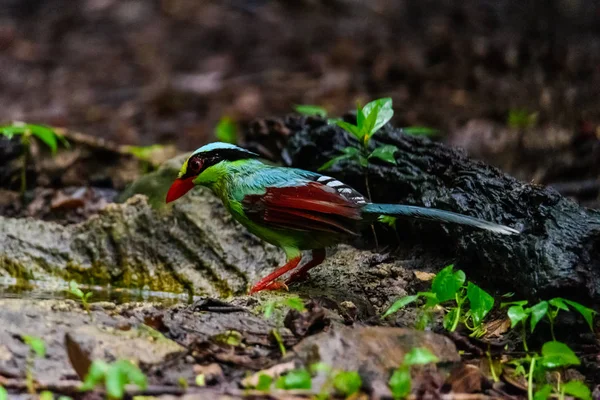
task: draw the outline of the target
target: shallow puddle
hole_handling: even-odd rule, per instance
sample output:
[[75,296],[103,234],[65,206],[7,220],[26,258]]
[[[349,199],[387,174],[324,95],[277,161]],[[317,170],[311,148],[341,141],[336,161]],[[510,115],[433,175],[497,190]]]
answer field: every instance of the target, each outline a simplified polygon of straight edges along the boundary
[[[95,302],[106,301],[117,304],[121,304],[129,302],[156,302],[168,305],[179,303],[190,303],[201,298],[198,296],[192,296],[186,293],[176,293],[137,289],[123,288],[107,286],[78,284],[79,288],[84,292],[92,292],[93,294],[90,299],[91,303]],[[63,280],[58,279],[49,281],[45,280],[27,280],[17,279],[10,277],[0,277],[0,298],[55,299],[78,299],[68,292],[68,282]]]

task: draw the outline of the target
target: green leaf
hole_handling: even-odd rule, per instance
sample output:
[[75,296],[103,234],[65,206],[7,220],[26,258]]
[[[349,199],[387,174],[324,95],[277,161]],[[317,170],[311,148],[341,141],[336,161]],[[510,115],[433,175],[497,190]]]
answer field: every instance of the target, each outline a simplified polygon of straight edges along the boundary
[[353,157],[346,155],[341,155],[343,156],[339,156],[335,157],[328,161],[320,167],[319,166],[318,171],[323,171],[327,170],[333,166],[333,165],[342,160],[349,159]]
[[526,322],[524,321],[528,318],[529,314],[524,310],[522,306],[513,306],[508,309],[508,310],[507,314],[511,322],[511,328],[514,328],[519,322],[523,321],[524,324]]
[[522,301],[504,302],[503,301],[500,305],[500,308],[503,308],[509,306],[514,306],[512,305],[519,306],[523,306],[529,303],[528,302],[527,300],[522,300]]
[[236,144],[238,140],[238,128],[236,122],[232,119],[230,117],[224,116],[220,120],[215,128],[215,136],[219,141],[227,143]]
[[290,308],[299,311],[305,311],[306,309],[304,303],[302,299],[298,297],[290,297],[285,300],[285,305]]
[[410,295],[401,298],[395,301],[389,309],[383,314],[381,318],[384,318],[390,315],[395,313],[399,310],[407,305],[416,301],[419,297],[419,295]]
[[310,371],[314,374],[316,374],[320,372],[327,373],[331,372],[332,368],[332,367],[327,364],[323,362],[317,362],[315,363],[310,365]]
[[27,124],[26,127],[30,130],[31,134],[39,139],[47,145],[50,149],[53,154],[57,152],[57,136],[53,129],[44,126],[38,125]]
[[120,360],[116,362],[120,364],[119,368],[121,368],[126,374],[130,383],[134,384],[144,391],[147,387],[147,379],[146,375],[142,372],[138,366],[126,360]]
[[368,158],[367,158],[362,155],[358,155],[359,163],[361,166],[361,167],[366,168],[368,165]]
[[110,366],[105,362],[101,360],[94,360],[91,365],[84,380],[83,384],[80,388],[81,391],[86,391],[93,390],[95,386],[103,381],[107,372]]
[[205,374],[201,374],[203,373],[196,375],[195,379],[195,383],[196,385],[201,387],[206,386],[206,378]]
[[457,307],[453,307],[449,312],[444,315],[443,322],[443,327],[448,331],[452,332],[455,319],[456,319],[456,314],[458,313],[458,309]]
[[583,382],[579,381],[571,381],[566,383],[562,387],[562,392],[566,394],[570,395],[583,400],[592,400],[592,395],[590,390]]
[[341,121],[336,121],[336,125],[348,132],[350,133],[358,139],[360,140],[364,136],[361,132],[358,126],[354,125],[351,124],[340,120]]
[[396,227],[397,218],[395,217],[385,215],[382,215],[378,216],[378,221],[389,226],[393,228],[397,228]]
[[568,306],[564,303],[562,298],[554,298],[550,300],[549,299],[549,304],[560,310],[569,311],[569,310]]
[[424,308],[432,308],[440,303],[440,302],[435,293],[431,292],[420,292],[417,294],[421,297],[427,298],[426,299],[426,304],[425,302]]
[[272,315],[275,309],[275,301],[271,301],[267,303],[264,308],[264,317],[265,319],[269,319]]
[[4,387],[0,386],[0,400],[8,400],[8,393]]
[[441,303],[455,298],[455,295],[465,282],[466,277],[463,271],[459,270],[453,273],[453,265],[449,265],[440,271],[432,281],[432,292],[436,294],[438,301]]
[[368,158],[378,158],[389,163],[393,164],[397,164],[396,160],[394,156],[395,152],[399,150],[396,146],[392,145],[384,145],[377,148],[370,154]]
[[427,127],[415,126],[411,126],[413,127],[408,127],[402,128],[402,132],[412,136],[421,136],[432,137],[440,135],[440,131],[436,129]]
[[155,155],[155,154],[164,150],[165,146],[161,145],[150,145],[148,146],[125,146],[123,147],[126,152],[132,155],[139,160],[144,161],[150,162]]
[[494,300],[492,296],[478,286],[470,282],[469,281],[467,288],[467,297],[469,301],[472,318],[476,326],[480,325],[487,314],[490,312],[494,305]]
[[72,279],[69,283],[69,292],[75,296],[79,298],[83,298],[84,297],[84,293],[83,292],[78,286],[77,282],[76,282],[73,280]]
[[534,330],[539,321],[547,314],[548,310],[548,302],[542,301],[537,304],[533,306],[529,309],[531,316],[530,322],[531,332],[533,333]]
[[395,370],[390,378],[389,382],[389,386],[393,395],[394,399],[401,399],[406,397],[410,394],[411,388],[411,378],[410,371],[408,367],[404,366]]
[[297,369],[288,372],[287,374],[279,378],[276,382],[276,387],[280,389],[290,390],[291,389],[311,389],[312,385],[311,377],[309,372],[305,369]]
[[433,353],[426,348],[422,347],[415,347],[409,352],[404,356],[403,364],[408,366],[419,365],[423,365],[431,363],[436,363],[440,360]]
[[584,318],[588,324],[591,330],[593,331],[593,319],[597,312],[574,301],[569,300],[565,299],[562,299],[563,301],[577,310]]
[[22,336],[22,337],[24,341],[36,355],[40,358],[44,358],[46,353],[46,350],[45,343],[41,338],[33,336],[25,335]]
[[326,118],[328,114],[327,110],[320,106],[314,105],[296,105],[295,104],[294,109],[297,113],[307,116],[317,116],[322,118]]
[[54,396],[52,392],[48,391],[42,391],[39,396],[39,400],[54,400]]
[[547,400],[549,397],[553,389],[551,385],[547,384],[545,384],[545,385],[540,388],[542,389],[537,390],[534,395],[533,400]]
[[113,365],[106,371],[105,382],[105,386],[107,395],[111,398],[122,399],[124,395],[125,391],[125,386],[128,382],[127,376],[125,372],[121,369]]
[[365,143],[372,134],[376,131],[375,126],[380,111],[381,105],[376,103],[369,111],[362,110],[362,114],[365,116],[364,121],[361,126],[360,122],[358,125],[362,132],[364,138],[366,136]]
[[[390,121],[394,114],[392,106],[392,99],[388,97],[375,100],[365,105],[362,109],[362,111],[365,117],[365,123],[369,128],[368,132],[364,133],[371,135],[375,133],[388,122]],[[373,123],[366,123],[370,118],[373,119]],[[370,116],[375,113],[374,117]]]
[[541,365],[547,368],[554,368],[563,367],[571,365],[579,365],[580,361],[573,351],[564,343],[556,341],[545,342],[542,348],[542,356],[540,360]]
[[336,390],[340,393],[346,396],[349,396],[359,391],[362,385],[362,381],[360,375],[355,371],[343,371],[336,374],[333,379],[333,385]]
[[272,377],[264,373],[259,375],[257,384],[256,389],[262,391],[269,391],[273,381]]

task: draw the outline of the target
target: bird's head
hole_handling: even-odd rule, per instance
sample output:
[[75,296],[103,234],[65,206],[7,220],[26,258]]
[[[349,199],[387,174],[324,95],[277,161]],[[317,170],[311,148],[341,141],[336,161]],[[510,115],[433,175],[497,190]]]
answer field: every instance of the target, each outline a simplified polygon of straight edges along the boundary
[[183,164],[177,178],[171,186],[167,194],[166,199],[167,204],[181,197],[194,187],[198,182],[201,175],[215,165],[226,162],[231,162],[246,159],[257,158],[259,155],[234,145],[220,142],[216,142],[205,145],[196,150]]

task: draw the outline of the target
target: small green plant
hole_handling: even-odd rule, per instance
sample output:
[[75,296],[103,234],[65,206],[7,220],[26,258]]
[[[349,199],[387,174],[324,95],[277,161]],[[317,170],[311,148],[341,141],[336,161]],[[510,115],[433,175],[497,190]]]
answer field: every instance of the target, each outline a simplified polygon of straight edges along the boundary
[[362,386],[362,379],[357,371],[338,371],[333,377],[332,382],[336,392],[347,397],[359,392],[359,391]]
[[317,116],[323,118],[327,118],[328,114],[327,110],[320,106],[314,105],[296,105],[295,104],[294,109],[297,113],[307,116]]
[[[484,333],[483,326],[483,321],[486,315],[490,312],[494,305],[494,300],[492,296],[478,286],[471,282],[465,284],[466,276],[462,270],[454,271],[454,265],[449,265],[440,271],[434,278],[429,292],[420,292],[415,295],[406,296],[396,300],[388,310],[383,314],[382,318],[389,316],[407,305],[415,302],[420,299],[426,300],[422,306],[422,313],[425,323],[430,319],[428,315],[436,305],[445,305],[446,312],[443,323],[444,327],[451,332],[457,329],[459,323],[463,323],[465,327],[472,331],[472,336],[480,336]],[[465,307],[468,301],[469,307]]]
[[39,398],[41,400],[53,400],[54,398],[54,396],[52,392],[48,391],[44,391],[40,393]]
[[88,301],[91,296],[94,293],[90,292],[84,293],[79,287],[77,283],[72,279],[69,283],[69,287],[68,292],[76,297],[80,299],[84,308],[90,317],[91,319],[92,315]]
[[289,390],[296,389],[311,389],[312,385],[312,378],[309,372],[303,368],[290,370],[287,374],[280,377],[275,381],[275,387],[279,389]]
[[26,360],[26,384],[29,394],[35,394],[35,388],[33,371],[34,367],[35,358],[44,358],[46,354],[46,347],[44,342],[41,338],[34,336],[27,335],[23,335],[22,338],[24,343],[29,347],[29,351]]
[[0,386],[0,400],[8,400],[8,393],[4,387]]
[[21,170],[21,195],[26,191],[26,172],[30,150],[31,141],[34,137],[46,145],[51,151],[53,155],[56,154],[59,140],[64,146],[68,146],[68,143],[64,137],[51,128],[46,126],[33,124],[28,124],[21,122],[15,122],[10,125],[0,126],[0,135],[4,136],[10,139],[15,136],[20,136],[23,149],[23,164]]
[[[511,364],[517,365],[520,374],[525,375],[527,379],[528,395],[528,400],[541,400],[548,399],[554,391],[560,399],[564,399],[564,395],[568,394],[584,400],[591,400],[591,391],[582,383],[577,381],[573,381],[562,384],[559,379],[554,386],[547,383],[543,383],[546,379],[546,373],[555,370],[566,367],[580,365],[580,360],[575,354],[566,344],[556,341],[546,342],[542,347],[541,355],[529,355],[525,358],[511,361]],[[534,392],[534,383],[538,383],[538,389]],[[528,371],[525,373],[524,365],[528,364]]]
[[296,296],[293,296],[282,299],[273,300],[269,301],[259,308],[263,311],[264,318],[269,319],[277,312],[287,308],[296,310],[301,312],[306,310],[304,303],[302,299]]
[[571,307],[582,315],[590,328],[593,332],[593,319],[597,312],[574,301],[558,297],[548,300],[541,301],[530,307],[524,307],[528,304],[527,300],[502,303],[501,307],[510,306],[507,313],[511,323],[511,328],[521,324],[523,345],[526,352],[528,349],[526,340],[527,330],[527,322],[529,319],[530,325],[530,332],[533,333],[538,323],[546,316],[550,324],[551,333],[553,340],[557,340],[554,333],[554,322],[558,314],[561,310],[569,312]]
[[125,360],[118,360],[110,364],[100,360],[95,360],[91,365],[83,384],[80,388],[81,391],[88,391],[92,390],[99,384],[104,384],[108,399],[123,399],[126,385],[130,383],[134,384],[143,390],[147,388],[147,379],[144,373],[135,365],[129,361]]
[[218,343],[220,343],[231,346],[237,347],[242,345],[243,337],[242,333],[235,330],[228,330],[223,333],[218,334],[213,336],[213,340]]
[[427,127],[417,126],[411,126],[413,127],[408,127],[402,128],[402,131],[407,134],[413,136],[417,136],[434,137],[439,135],[440,131],[436,129]]
[[507,123],[510,128],[521,130],[525,130],[536,126],[538,117],[538,113],[532,113],[524,109],[511,109],[508,114]]
[[410,371],[413,366],[429,364],[439,362],[438,358],[427,349],[425,348],[415,348],[406,354],[402,364],[394,371],[388,383],[393,395],[394,399],[399,399],[406,398],[410,393],[412,384]]
[[132,146],[128,145],[122,147],[123,151],[131,155],[141,162],[141,172],[144,174],[148,172],[152,169],[153,162],[159,155],[165,151],[166,146],[158,144],[146,146]]
[[271,332],[277,343],[279,347],[282,356],[283,358],[286,354],[286,350],[283,340],[279,331],[277,328],[273,328]]
[[235,121],[231,118],[227,116],[223,116],[219,121],[215,129],[215,136],[219,141],[233,144],[237,144],[238,140],[238,127]]
[[391,98],[382,98],[371,102],[361,108],[357,107],[357,123],[356,125],[340,120],[336,121],[337,125],[354,136],[359,141],[360,145],[356,147],[347,147],[341,150],[343,154],[330,160],[319,168],[320,171],[328,169],[336,163],[342,160],[349,159],[356,159],[362,167],[367,167],[370,158],[377,158],[392,164],[397,164],[393,154],[399,149],[395,146],[391,145],[385,145],[377,147],[373,151],[369,151],[369,142],[372,136],[388,122],[390,121],[394,114]]

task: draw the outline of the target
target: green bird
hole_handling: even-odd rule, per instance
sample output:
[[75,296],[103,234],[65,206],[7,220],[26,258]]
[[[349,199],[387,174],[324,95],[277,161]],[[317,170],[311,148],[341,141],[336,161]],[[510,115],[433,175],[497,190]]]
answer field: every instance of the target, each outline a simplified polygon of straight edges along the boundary
[[[206,145],[196,150],[183,164],[178,176],[167,193],[166,202],[171,202],[181,197],[196,185],[202,185],[209,188],[217,195],[234,218],[256,236],[283,249],[287,257],[287,263],[255,284],[249,293],[270,289],[277,289],[306,276],[308,270],[322,263],[325,258],[325,248],[339,243],[359,234],[362,226],[369,225],[381,215],[414,218],[466,225],[503,234],[518,234],[516,229],[448,211],[407,205],[371,203],[361,194],[347,185],[331,177],[300,169],[273,166],[259,161],[259,155],[234,145],[216,142]],[[301,262],[303,250],[312,250],[312,259],[292,273],[284,283],[276,281],[280,276],[297,268]]]

